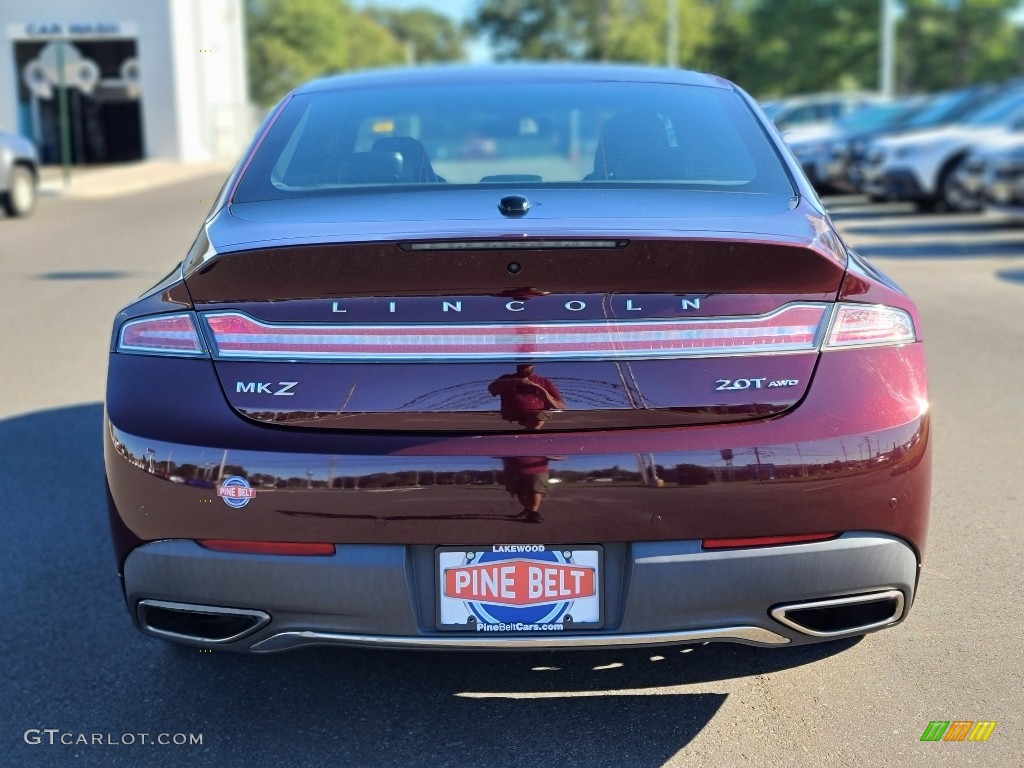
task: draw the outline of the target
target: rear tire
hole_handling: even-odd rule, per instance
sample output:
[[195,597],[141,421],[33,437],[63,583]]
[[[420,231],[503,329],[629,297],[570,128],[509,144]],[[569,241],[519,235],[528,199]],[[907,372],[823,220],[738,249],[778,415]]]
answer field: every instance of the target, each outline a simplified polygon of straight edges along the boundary
[[8,216],[15,217],[23,217],[31,214],[35,206],[36,200],[36,179],[31,169],[23,165],[17,165],[12,169],[9,181],[9,189],[1,196],[3,208]]

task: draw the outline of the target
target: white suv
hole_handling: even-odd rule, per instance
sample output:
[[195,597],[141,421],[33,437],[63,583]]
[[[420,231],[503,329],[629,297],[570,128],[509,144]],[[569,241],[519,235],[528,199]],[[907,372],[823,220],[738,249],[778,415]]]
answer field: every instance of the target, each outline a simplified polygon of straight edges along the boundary
[[983,146],[987,139],[1003,135],[1005,130],[1024,124],[1024,89],[1014,89],[956,124],[879,139],[871,144],[866,154],[862,191],[875,198],[913,202],[922,210],[934,210],[940,207],[952,210],[965,210],[963,199],[955,189],[954,175],[959,165],[975,147]]

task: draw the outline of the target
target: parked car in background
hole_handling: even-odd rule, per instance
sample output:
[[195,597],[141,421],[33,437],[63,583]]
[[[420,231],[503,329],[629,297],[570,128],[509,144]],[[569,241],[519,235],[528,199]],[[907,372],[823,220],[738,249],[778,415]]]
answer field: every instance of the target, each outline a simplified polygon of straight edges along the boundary
[[618,647],[728,641],[780,648],[864,634],[903,622],[913,602],[923,557],[930,501],[930,417],[920,322],[913,300],[842,241],[816,194],[750,96],[721,78],[675,69],[579,65],[418,68],[332,77],[300,87],[275,108],[169,276],[115,315],[109,350],[104,445],[110,521],[125,600],[137,627],[149,635],[194,646],[259,653],[328,644],[482,650]]
[[29,215],[34,209],[37,196],[39,173],[39,156],[35,145],[27,139],[17,134],[0,132],[0,205],[8,216],[17,217]]
[[865,193],[874,201],[884,201],[885,196],[872,195],[866,190],[865,174],[867,170],[867,151],[872,142],[880,138],[936,128],[958,122],[999,96],[1006,88],[1006,84],[982,83],[964,88],[932,94],[921,110],[911,115],[900,125],[852,143],[845,153],[840,153],[835,173],[845,172],[850,190]]
[[1012,218],[1017,218],[1016,209],[1022,205],[1021,195],[1022,171],[1024,167],[1024,130],[1008,130],[999,135],[987,137],[985,143],[974,148],[954,172],[950,189],[960,210],[987,210]]
[[978,210],[975,204],[958,194],[955,179],[957,168],[974,148],[1024,123],[1024,88],[1018,85],[1003,91],[997,96],[955,123],[938,128],[908,132],[897,136],[882,138],[872,142],[867,151],[864,169],[863,190],[873,197],[896,201],[913,201],[920,210],[933,210],[940,207],[955,211]]
[[847,157],[846,149],[856,142],[861,142],[897,125],[919,110],[926,101],[922,96],[872,105],[848,115],[833,124],[811,126],[788,131],[783,134],[787,144],[794,153],[811,182],[820,193],[838,190],[847,191],[845,176],[836,166],[837,157]]
[[[934,128],[954,123],[982,107],[1000,95],[1005,87],[999,84],[987,83],[925,96],[927,102],[918,110],[907,116],[897,124],[884,129],[873,135],[868,135],[852,140],[845,146],[841,145],[835,149],[834,163],[829,172],[829,181],[846,191],[865,192],[865,174],[867,148],[878,138]],[[881,200],[885,197],[871,195],[872,199]]]
[[788,97],[766,103],[762,107],[765,113],[776,125],[783,132],[797,128],[803,128],[813,125],[827,125],[867,106],[887,101],[885,97],[873,92],[850,91],[846,92],[811,94]]
[[1024,141],[1013,147],[1004,149],[988,159],[990,171],[986,174],[983,189],[985,209],[990,212],[1000,214],[1020,223],[1024,223]]
[[981,192],[982,204],[986,211],[1020,223],[1024,223],[1024,135],[1018,134],[1014,141],[1008,140],[1001,148],[988,150],[979,153],[978,160],[982,166],[981,183]]

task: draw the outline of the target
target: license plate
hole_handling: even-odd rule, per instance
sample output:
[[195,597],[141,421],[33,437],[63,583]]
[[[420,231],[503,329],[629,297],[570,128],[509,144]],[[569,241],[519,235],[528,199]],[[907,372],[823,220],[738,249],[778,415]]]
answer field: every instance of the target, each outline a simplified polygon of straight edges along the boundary
[[436,549],[437,625],[439,629],[502,634],[523,634],[603,627],[602,548],[598,546],[562,545],[494,545],[469,547],[444,547]]

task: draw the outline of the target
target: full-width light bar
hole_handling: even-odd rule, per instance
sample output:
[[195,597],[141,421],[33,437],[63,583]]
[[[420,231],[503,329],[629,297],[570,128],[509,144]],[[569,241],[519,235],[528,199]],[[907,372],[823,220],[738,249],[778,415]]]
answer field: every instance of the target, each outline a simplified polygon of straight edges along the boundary
[[793,304],[764,315],[730,318],[569,323],[441,325],[314,325],[265,323],[238,311],[209,313],[204,315],[218,359],[322,359],[382,361],[562,359],[649,359],[812,351],[818,348],[828,312],[827,305]]

